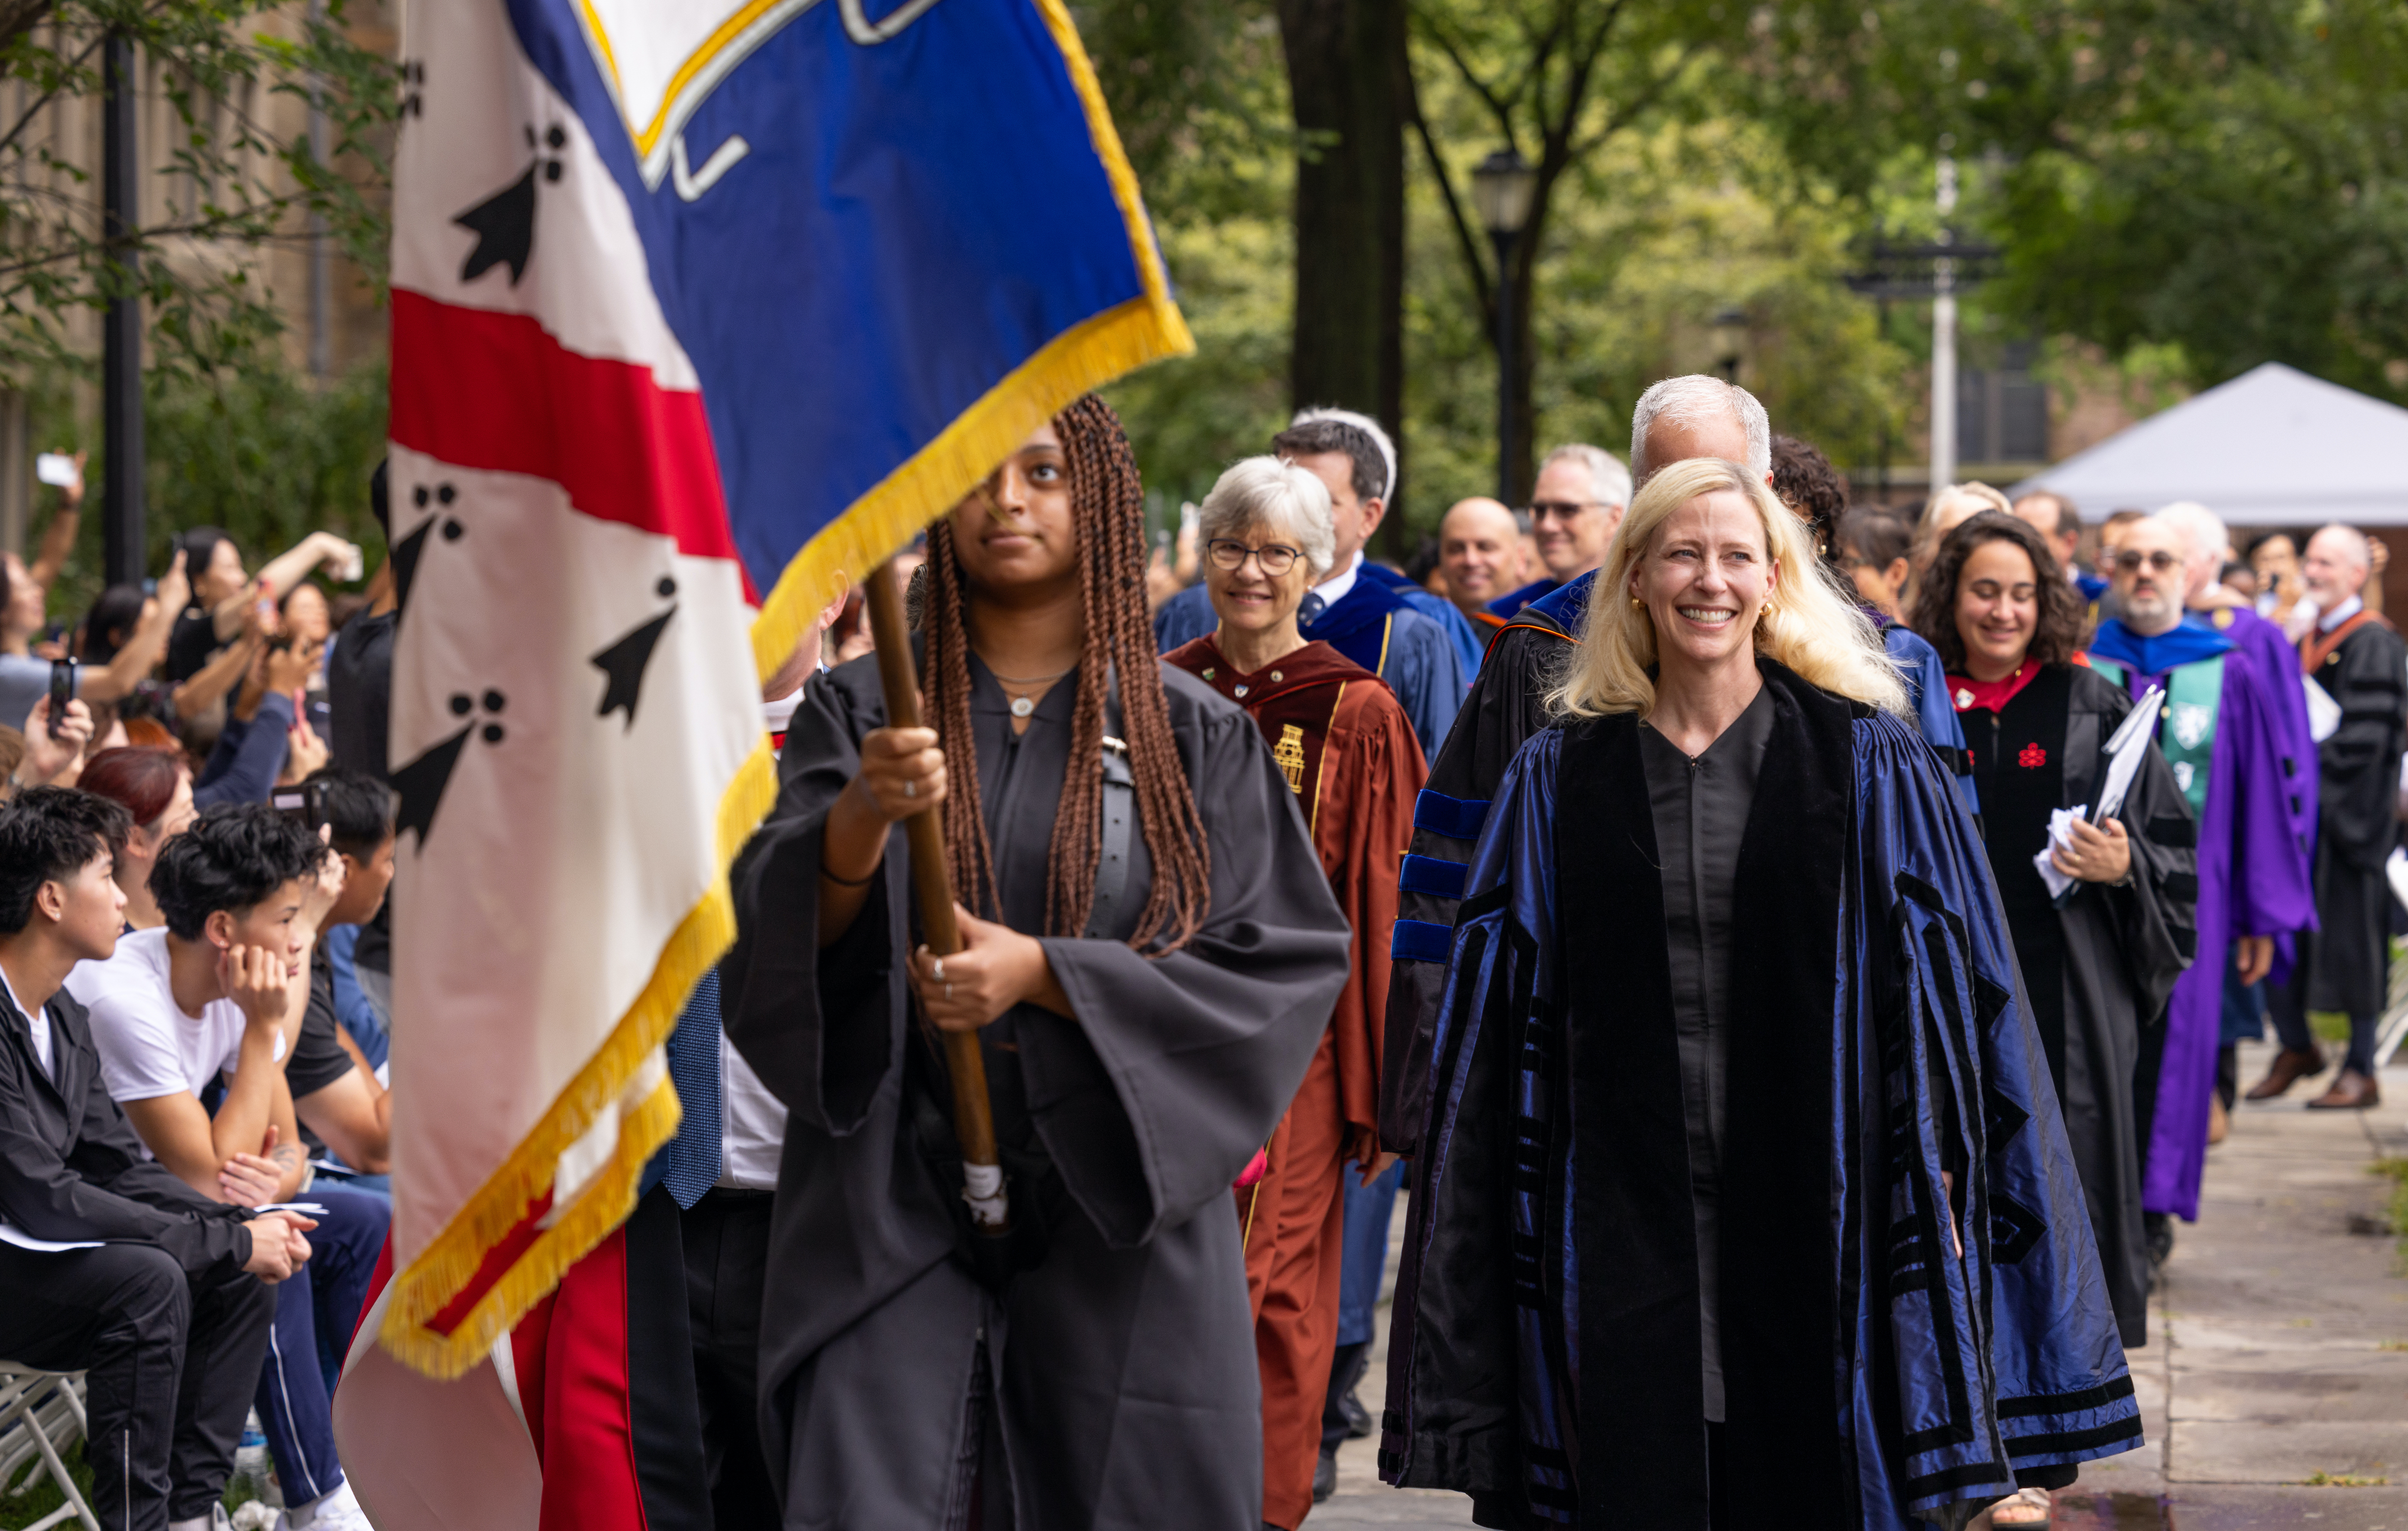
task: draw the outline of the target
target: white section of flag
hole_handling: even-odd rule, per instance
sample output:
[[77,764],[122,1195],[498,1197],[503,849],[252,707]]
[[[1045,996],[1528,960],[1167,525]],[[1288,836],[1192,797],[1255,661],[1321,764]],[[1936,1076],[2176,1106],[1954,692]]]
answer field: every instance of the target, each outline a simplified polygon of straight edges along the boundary
[[[680,555],[671,538],[577,514],[557,484],[519,475],[464,471],[396,447],[391,462],[395,540],[432,522],[396,641],[390,754],[397,768],[470,730],[423,845],[404,840],[395,892],[395,1264],[411,1261],[521,1142],[643,991],[668,937],[716,881],[719,803],[738,768],[760,741],[746,608],[733,562]],[[608,682],[594,655],[674,608],[647,667],[634,717],[596,715]]]
[[[581,121],[527,59],[496,0],[425,0],[414,7],[404,54],[423,69],[421,112],[404,119],[394,160],[393,284],[451,305],[531,315],[569,351],[649,365],[661,388],[690,392],[699,388],[695,370],[665,319],[625,196],[596,152]],[[515,287],[507,266],[495,266],[465,282],[461,274],[478,236],[454,220],[512,186],[533,165],[536,174],[532,256]],[[556,150],[548,140],[556,129],[564,140]],[[546,173],[552,161],[561,166],[557,180]]]

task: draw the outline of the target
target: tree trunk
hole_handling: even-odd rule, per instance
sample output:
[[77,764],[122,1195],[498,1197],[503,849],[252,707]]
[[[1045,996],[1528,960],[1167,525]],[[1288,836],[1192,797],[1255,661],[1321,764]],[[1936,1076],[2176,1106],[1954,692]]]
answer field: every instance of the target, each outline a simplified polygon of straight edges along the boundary
[[1509,380],[1512,450],[1509,502],[1517,508],[1526,505],[1533,487],[1541,444],[1537,441],[1534,388],[1537,361],[1533,321],[1536,306],[1537,253],[1545,224],[1546,208],[1543,197],[1535,198],[1529,222],[1515,241],[1512,254],[1513,333],[1513,368]]
[[[1405,9],[1399,0],[1281,0],[1280,16],[1296,126],[1307,140],[1297,165],[1294,221],[1296,285],[1291,365],[1292,403],[1348,408],[1376,417],[1398,442],[1401,461],[1404,155]],[[1393,557],[1408,546],[1400,508],[1402,482],[1391,497],[1381,547]]]

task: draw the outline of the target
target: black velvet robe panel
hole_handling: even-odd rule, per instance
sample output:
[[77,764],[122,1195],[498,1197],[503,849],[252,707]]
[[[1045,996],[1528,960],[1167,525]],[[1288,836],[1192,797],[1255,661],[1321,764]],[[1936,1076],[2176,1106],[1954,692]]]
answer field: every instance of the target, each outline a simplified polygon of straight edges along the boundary
[[[1268,1137],[1301,1079],[1347,974],[1348,932],[1285,782],[1251,719],[1183,671],[1161,673],[1172,728],[1210,844],[1212,896],[1204,927],[1182,952],[1152,960],[1115,939],[1042,938],[1076,1019],[1022,1005],[981,1034],[1017,1223],[1040,1223],[1051,1248],[998,1295],[974,1281],[960,1248],[959,1169],[941,1051],[912,1021],[902,975],[909,949],[907,855],[898,832],[853,929],[824,951],[815,943],[821,837],[829,805],[858,766],[857,742],[884,721],[874,657],[813,680],[781,757],[781,804],[738,869],[739,941],[722,969],[729,1037],[789,1109],[762,1327],[763,1446],[791,1528],[962,1527],[976,1482],[982,1531],[1180,1527],[1254,1531],[1261,1503],[1258,1383],[1231,1181]],[[991,828],[1007,923],[1040,930],[1043,856],[1066,770],[1101,767],[1066,760],[1070,684],[1056,686],[1013,746],[1000,690],[976,671],[972,708]],[[1151,866],[1137,839],[1115,937],[1125,936],[1145,900]]]
[[2315,678],[2343,708],[2340,727],[2319,746],[2319,823],[2314,867],[2318,929],[2300,935],[2310,1009],[2342,1011],[2358,1017],[2378,1015],[2385,1009],[2390,893],[2382,868],[2399,836],[2396,813],[2403,740],[2403,666],[2408,651],[2398,633],[2379,620],[2364,623],[2332,651]]
[[2055,808],[2093,805],[2105,785],[2104,744],[2132,707],[2124,690],[2080,665],[2035,679],[1994,724],[1986,709],[1963,714],[1985,810],[1982,825],[2057,1093],[2122,1343],[2128,1349],[2146,1344],[2149,1271],[2141,1200],[2146,1134],[2136,1109],[2133,1082],[2144,1032],[2161,1025],[2174,982],[2193,959],[2196,825],[2163,755],[2152,745],[2121,812],[2134,863],[2128,886],[2081,884],[2062,908],[2038,907],[2010,892],[2020,881],[2045,897],[2031,858],[2045,841],[2046,817],[2001,811],[2017,796],[2000,778],[2036,769],[2018,763],[2024,749],[2045,738],[2062,739]]

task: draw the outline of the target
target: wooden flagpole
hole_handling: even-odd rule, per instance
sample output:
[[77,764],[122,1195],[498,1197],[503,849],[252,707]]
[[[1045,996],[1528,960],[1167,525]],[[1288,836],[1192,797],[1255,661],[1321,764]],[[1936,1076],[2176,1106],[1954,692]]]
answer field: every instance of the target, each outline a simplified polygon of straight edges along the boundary
[[[1010,1227],[980,1039],[975,1031],[943,1031],[953,1099],[953,1119],[966,1169],[967,1196],[981,1232],[998,1235]],[[866,585],[867,608],[890,727],[924,727],[907,627],[892,560],[874,568]],[[911,879],[925,942],[933,955],[942,958],[961,951],[939,804],[904,821],[910,852]]]

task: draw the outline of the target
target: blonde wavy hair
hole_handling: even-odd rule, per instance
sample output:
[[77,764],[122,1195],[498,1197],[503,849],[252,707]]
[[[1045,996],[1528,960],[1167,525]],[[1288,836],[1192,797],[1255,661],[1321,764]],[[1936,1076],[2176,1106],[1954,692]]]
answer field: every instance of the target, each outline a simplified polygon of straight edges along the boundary
[[1707,458],[1670,463],[1651,477],[1636,494],[1607,552],[1589,600],[1584,630],[1562,680],[1548,694],[1549,709],[1559,716],[1584,718],[1653,710],[1656,689],[1647,671],[1657,658],[1657,636],[1649,611],[1632,605],[1629,591],[1633,570],[1649,551],[1659,528],[1678,508],[1700,495],[1734,492],[1747,499],[1764,528],[1778,583],[1754,628],[1754,651],[1784,665],[1816,687],[1901,715],[1908,709],[1906,688],[1869,622],[1814,553],[1804,524],[1777,500],[1761,479],[1725,460]]

